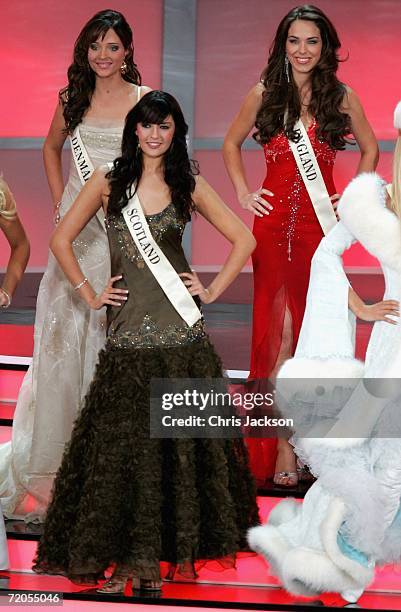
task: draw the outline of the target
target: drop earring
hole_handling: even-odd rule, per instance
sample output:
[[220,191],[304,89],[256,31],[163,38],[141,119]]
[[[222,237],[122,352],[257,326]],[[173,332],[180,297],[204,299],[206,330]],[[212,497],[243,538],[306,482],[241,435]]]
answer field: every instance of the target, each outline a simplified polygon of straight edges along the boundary
[[122,64],[120,69],[122,74],[125,74],[127,71],[128,66],[127,65],[125,59]]
[[287,55],[285,55],[285,59],[284,62],[286,78],[288,83],[290,82],[289,64],[289,60]]

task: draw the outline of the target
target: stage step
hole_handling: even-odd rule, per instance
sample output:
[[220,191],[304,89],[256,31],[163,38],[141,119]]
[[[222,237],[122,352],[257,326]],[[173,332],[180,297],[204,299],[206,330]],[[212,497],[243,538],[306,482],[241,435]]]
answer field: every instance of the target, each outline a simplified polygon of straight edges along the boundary
[[102,602],[104,611],[106,603],[110,606],[118,604],[134,604],[151,605],[157,603],[164,606],[206,608],[243,609],[280,611],[309,610],[304,604],[298,607],[295,603],[295,599],[278,587],[265,585],[253,586],[227,585],[199,581],[190,583],[164,582],[162,593],[149,593],[138,591],[132,592],[131,585],[127,585],[124,595],[109,595],[97,593],[95,588],[76,586],[65,578],[57,576],[47,576],[28,573],[2,572],[0,582],[0,593],[6,594],[0,601],[10,597],[10,593],[17,594],[21,597],[24,592],[26,602],[29,593],[47,594],[48,601],[52,598],[61,598],[65,601],[72,600],[90,602]]
[[[0,572],[0,603],[5,603],[1,593],[60,593],[65,600],[78,600],[90,602],[102,602],[151,604],[155,596],[160,604],[167,605],[210,607],[221,608],[301,611],[310,609],[303,600],[301,604],[281,589],[276,579],[269,574],[268,567],[264,559],[256,555],[242,554],[238,556],[236,568],[221,571],[221,567],[215,562],[199,570],[199,579],[195,582],[175,583],[165,583],[162,595],[135,593],[134,598],[128,587],[124,596],[114,596],[100,595],[90,588],[74,585],[64,577],[37,575],[30,571],[42,525],[28,525],[21,521],[6,521],[10,562],[10,571]],[[372,610],[401,610],[400,568],[396,567],[377,570],[375,580],[361,600],[361,609]],[[263,522],[279,500],[279,498],[258,498]],[[336,596],[324,595],[332,603],[324,602],[332,607]]]
[[[253,581],[247,584],[239,581],[234,582],[224,578],[228,570],[218,574],[207,573],[202,569],[199,574],[199,580],[192,582],[164,582],[161,593],[132,592],[132,586],[128,584],[123,595],[109,595],[97,593],[95,588],[82,585],[78,586],[61,576],[36,575],[32,572],[24,572],[4,571],[0,572],[0,605],[12,602],[10,594],[17,594],[19,603],[29,602],[28,594],[36,593],[44,599],[46,593],[48,605],[52,600],[54,606],[58,598],[64,601],[86,601],[88,606],[96,603],[108,604],[111,611],[111,604],[136,604],[151,605],[156,603],[160,605],[186,607],[264,610],[269,611],[307,612],[311,605],[308,600],[292,597],[278,585],[271,581],[265,568],[264,581],[259,583]],[[393,577],[380,585],[376,581],[359,600],[359,610],[389,610],[396,611],[401,610],[401,593],[399,589],[399,579],[396,584]],[[327,606],[341,611],[343,603],[337,594],[325,594],[319,598],[325,605],[312,604],[315,609],[327,610]]]

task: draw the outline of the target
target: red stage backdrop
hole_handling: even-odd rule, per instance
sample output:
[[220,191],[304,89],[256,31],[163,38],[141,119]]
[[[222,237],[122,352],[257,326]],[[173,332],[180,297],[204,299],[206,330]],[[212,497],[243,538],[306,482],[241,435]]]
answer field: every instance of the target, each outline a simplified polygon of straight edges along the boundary
[[[97,11],[106,8],[99,0],[35,0],[10,2],[2,13],[2,95],[0,99],[0,137],[42,137],[46,134],[57,99],[57,92],[65,83],[66,70],[70,62],[73,43],[83,24]],[[247,91],[258,79],[267,57],[268,49],[279,20],[296,2],[289,0],[198,0],[196,41],[197,47],[195,115],[195,139],[221,139]],[[398,30],[401,8],[399,0],[320,0],[319,5],[332,19],[338,30],[343,44],[341,54],[349,59],[341,65],[340,77],[359,94],[379,140],[393,140],[392,114],[396,101],[401,98],[398,75],[400,71],[401,43]],[[44,268],[47,260],[47,245],[52,227],[50,209],[51,205],[39,150],[15,150],[2,148],[0,152],[0,169],[12,187],[32,245],[30,268]],[[137,60],[145,83],[156,89],[161,83],[163,24],[163,0],[116,0],[112,6],[124,13],[133,27]],[[193,224],[192,256],[194,265],[216,266],[222,263],[227,248],[213,230],[198,217]],[[239,210],[231,185],[226,175],[220,151],[201,148],[193,153],[201,162],[201,171],[226,201],[250,225],[253,219]],[[337,186],[340,193],[355,171],[358,155],[353,152],[340,153],[336,169]],[[245,152],[245,159],[252,188],[259,187],[264,176],[264,161],[260,151]],[[349,266],[367,266],[376,265],[374,260],[358,248],[352,248],[345,261]],[[382,153],[379,170],[386,178],[390,178],[390,153]],[[0,236],[0,268],[5,265],[8,252],[4,239]]]

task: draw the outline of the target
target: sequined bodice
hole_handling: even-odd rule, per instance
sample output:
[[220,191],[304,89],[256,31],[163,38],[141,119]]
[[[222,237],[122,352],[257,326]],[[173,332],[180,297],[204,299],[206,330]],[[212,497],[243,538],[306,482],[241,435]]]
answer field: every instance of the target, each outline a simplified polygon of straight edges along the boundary
[[[296,164],[287,138],[284,133],[280,133],[271,139],[268,144],[263,146],[267,166],[277,163],[281,164],[289,164],[289,169],[296,170]],[[329,167],[333,167],[336,156],[336,150],[332,149],[327,143],[318,139],[316,132],[317,124],[314,119],[308,130],[308,135],[310,140],[316,157],[320,166],[328,165]]]
[[[323,235],[314,209],[298,169],[287,138],[284,134],[280,133],[271,139],[268,144],[263,146],[266,163],[266,177],[262,186],[275,194],[266,198],[273,206],[273,210],[269,216],[262,219],[255,218],[255,236],[258,232],[258,225],[264,224],[276,234],[274,238],[287,252],[287,258],[291,262],[291,253],[294,240],[304,240],[305,236],[311,233]],[[317,136],[317,124],[315,119],[307,131],[329,195],[334,195],[336,192],[333,180],[333,169],[336,153],[327,143],[319,140]]]
[[[122,307],[111,307],[108,311],[108,342],[113,346],[121,348],[151,348],[157,346],[167,347],[181,345],[203,337],[205,333],[202,320],[189,329],[167,298],[141,256],[121,215],[110,214],[107,221],[107,227],[111,256],[111,276],[123,275],[123,279],[114,286],[129,289],[128,301]],[[178,273],[190,271],[181,243],[185,223],[175,206],[172,202],[162,212],[146,217],[151,232],[158,245]]]
[[[81,138],[91,162],[95,168],[112,161],[121,154],[121,143],[124,123],[113,123],[102,121],[93,123],[93,119],[89,122],[84,119],[79,128]],[[71,158],[69,175],[63,198],[60,212],[62,216],[66,213],[72,202],[82,187],[73,159]]]
[[109,151],[116,157],[120,152],[123,126],[99,127],[84,123],[80,127],[80,132],[82,140],[89,154],[95,158],[99,157],[103,159],[104,155],[108,155]]

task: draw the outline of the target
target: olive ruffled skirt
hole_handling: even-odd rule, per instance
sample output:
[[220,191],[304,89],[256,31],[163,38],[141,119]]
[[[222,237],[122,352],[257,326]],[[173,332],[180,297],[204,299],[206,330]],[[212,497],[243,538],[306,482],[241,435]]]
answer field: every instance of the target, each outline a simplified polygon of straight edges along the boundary
[[96,373],[75,426],[56,479],[34,567],[35,571],[73,575],[100,574],[112,564],[124,566],[137,576],[153,580],[158,578],[160,560],[177,564],[226,557],[246,548],[246,529],[259,523],[253,479],[249,470],[247,452],[242,440],[196,439],[150,439],[149,433],[150,378],[197,378],[222,376],[221,362],[208,338],[190,344],[174,348],[120,349],[108,347],[100,353]]

